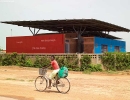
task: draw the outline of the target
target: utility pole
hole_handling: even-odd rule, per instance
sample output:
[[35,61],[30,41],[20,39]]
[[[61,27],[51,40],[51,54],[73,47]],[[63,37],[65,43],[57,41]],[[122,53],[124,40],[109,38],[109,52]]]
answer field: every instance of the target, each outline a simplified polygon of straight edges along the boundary
[[12,28],[11,30],[11,37],[12,35]]

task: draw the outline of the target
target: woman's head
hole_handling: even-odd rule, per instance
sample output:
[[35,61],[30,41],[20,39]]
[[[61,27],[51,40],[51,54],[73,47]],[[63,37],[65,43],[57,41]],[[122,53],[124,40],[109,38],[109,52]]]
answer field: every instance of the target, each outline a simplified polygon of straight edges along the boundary
[[52,61],[56,58],[55,57],[53,54],[51,57],[51,61]]

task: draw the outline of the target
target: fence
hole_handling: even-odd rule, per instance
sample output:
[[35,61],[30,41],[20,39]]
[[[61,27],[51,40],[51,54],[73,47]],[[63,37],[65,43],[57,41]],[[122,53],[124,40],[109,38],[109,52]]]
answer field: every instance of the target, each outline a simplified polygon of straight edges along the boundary
[[101,64],[101,54],[83,54],[69,53],[68,54],[62,53],[57,53],[53,54],[47,53],[49,54],[45,53],[46,54],[42,53],[38,54],[40,53],[36,54],[26,54],[28,58],[33,59],[35,59],[36,56],[43,57],[45,56],[50,57],[52,55],[56,56],[55,57],[59,56],[57,57],[66,57],[71,56],[72,57],[81,59],[82,56],[87,55],[91,57],[91,63],[94,64]]

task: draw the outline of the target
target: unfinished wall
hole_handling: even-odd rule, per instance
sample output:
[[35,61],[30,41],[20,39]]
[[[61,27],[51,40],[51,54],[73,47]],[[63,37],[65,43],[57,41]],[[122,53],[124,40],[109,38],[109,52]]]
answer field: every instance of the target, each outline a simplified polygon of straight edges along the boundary
[[84,48],[83,46],[84,52],[85,53],[94,53],[94,37],[83,37],[84,42],[83,44]]
[[75,33],[66,33],[65,36],[65,38],[77,38],[77,34]]
[[[68,41],[69,48],[68,52],[69,50],[69,53],[76,53],[77,51],[77,39],[67,38],[64,40]],[[65,41],[65,43],[66,43],[66,42]]]

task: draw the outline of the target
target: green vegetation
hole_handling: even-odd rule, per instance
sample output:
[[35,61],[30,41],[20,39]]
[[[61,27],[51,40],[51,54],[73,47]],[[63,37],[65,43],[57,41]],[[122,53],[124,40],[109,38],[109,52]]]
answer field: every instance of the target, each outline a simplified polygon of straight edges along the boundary
[[0,67],[2,64],[2,55],[0,55]]
[[130,69],[130,54],[124,53],[106,53],[101,56],[102,63],[106,70],[119,71],[123,70]]
[[70,55],[72,56],[62,57],[56,57],[56,59],[60,67],[63,66],[69,67],[67,68],[70,70],[75,71],[79,71],[80,69],[78,65],[79,61],[78,63],[79,59],[74,57],[74,55]]
[[0,47],[0,52],[3,51],[2,47],[1,49]]
[[6,80],[15,80],[17,79],[11,78],[6,78]]
[[88,55],[84,55],[80,60],[81,64],[80,70],[83,71],[88,70],[89,66],[90,63],[91,65],[91,59]]
[[33,67],[38,68],[45,67],[49,65],[50,63],[50,61],[48,57],[46,56],[40,58],[39,56],[36,56],[36,60],[34,62]]
[[[3,66],[9,66],[14,65],[18,66],[31,67],[39,68],[47,66],[50,64],[50,60],[49,56],[33,56],[33,58],[29,57],[24,54],[21,54],[13,53],[11,54],[4,54],[0,55],[0,65]],[[85,73],[97,72],[98,70],[99,72],[103,71],[102,66],[101,64],[91,64],[91,57],[88,55],[84,55],[80,58],[82,59],[77,58],[77,55],[58,56],[57,54],[56,59],[60,67],[63,66],[69,67],[68,68],[69,70],[74,71],[83,71]],[[103,66],[104,69],[109,72],[117,71],[128,70],[130,69],[130,54],[126,53],[106,53],[101,56],[101,59]]]
[[11,78],[7,78],[4,80],[8,80],[17,81],[22,81],[22,82],[26,80],[20,79]]

